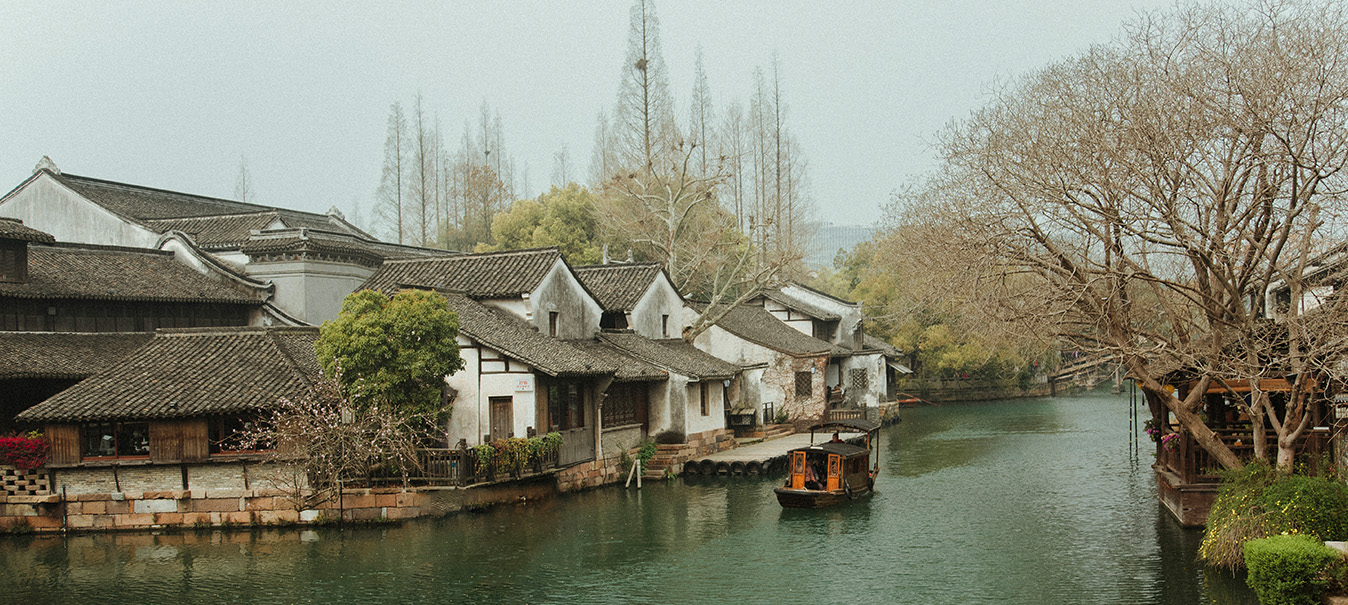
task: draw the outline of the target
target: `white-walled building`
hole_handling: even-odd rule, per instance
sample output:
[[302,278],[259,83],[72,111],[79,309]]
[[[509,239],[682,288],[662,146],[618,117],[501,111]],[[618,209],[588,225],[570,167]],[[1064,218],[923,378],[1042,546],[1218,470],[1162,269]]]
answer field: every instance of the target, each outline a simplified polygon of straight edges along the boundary
[[185,262],[200,270],[206,265],[224,267],[275,288],[271,302],[290,318],[313,325],[336,317],[344,297],[366,280],[386,258],[444,255],[450,252],[384,243],[351,225],[334,209],[325,215],[151,188],[64,173],[45,157],[29,178],[0,198],[0,217],[17,218],[30,227],[52,234],[57,241],[110,246],[171,249]]

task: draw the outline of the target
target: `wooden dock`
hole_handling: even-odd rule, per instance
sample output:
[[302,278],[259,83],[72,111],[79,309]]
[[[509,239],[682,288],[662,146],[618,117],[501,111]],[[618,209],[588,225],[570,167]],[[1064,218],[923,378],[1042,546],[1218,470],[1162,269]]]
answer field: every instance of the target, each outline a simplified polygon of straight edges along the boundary
[[[787,466],[787,454],[790,450],[811,444],[811,435],[807,433],[795,433],[782,437],[763,441],[708,455],[697,457],[686,461],[683,466],[683,475],[715,476],[720,475],[766,475],[784,472]],[[844,433],[839,436],[845,441],[859,443],[866,437],[863,433]],[[831,433],[818,433],[813,436],[816,442],[826,441],[831,437]]]

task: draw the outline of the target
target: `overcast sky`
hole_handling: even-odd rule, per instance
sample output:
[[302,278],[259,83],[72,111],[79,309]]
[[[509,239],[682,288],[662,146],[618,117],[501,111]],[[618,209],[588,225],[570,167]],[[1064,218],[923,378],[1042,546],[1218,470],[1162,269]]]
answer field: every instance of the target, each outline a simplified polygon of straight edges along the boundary
[[[322,212],[334,205],[349,213],[355,199],[367,207],[378,184],[389,104],[422,93],[456,146],[465,120],[475,118],[484,99],[503,118],[507,149],[528,173],[531,196],[548,187],[555,153],[565,146],[579,175],[587,172],[597,111],[613,107],[626,48],[630,3],[581,1],[448,3],[46,2],[0,1],[0,190],[6,191],[27,177],[43,154],[74,174],[212,196],[232,197],[241,156],[246,156],[259,203]],[[753,69],[780,55],[789,120],[808,162],[819,218],[844,225],[876,222],[891,191],[935,165],[930,142],[941,126],[980,105],[987,87],[1114,38],[1137,11],[1168,7],[1162,0],[947,0],[864,2],[740,2],[679,0],[657,4],[665,57],[681,120],[687,114],[696,46],[701,44],[715,104],[748,99]]]

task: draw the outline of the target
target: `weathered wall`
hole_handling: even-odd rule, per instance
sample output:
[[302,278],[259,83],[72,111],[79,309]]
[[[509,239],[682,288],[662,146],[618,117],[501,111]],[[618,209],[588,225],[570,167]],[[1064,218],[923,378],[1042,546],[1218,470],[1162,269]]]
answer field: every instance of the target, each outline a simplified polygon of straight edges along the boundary
[[[629,327],[637,334],[652,339],[676,338],[681,336],[684,323],[683,301],[667,278],[662,273],[641,298],[631,312]],[[668,331],[662,331],[662,318],[665,314],[668,318]]]
[[315,325],[336,318],[345,297],[355,290],[373,274],[375,269],[359,265],[319,261],[282,261],[251,263],[245,266],[246,272],[255,279],[272,281],[276,284],[274,304],[292,316]]
[[559,261],[530,296],[533,311],[531,321],[542,334],[549,335],[549,312],[559,313],[557,338],[572,339],[592,338],[598,331],[602,310],[598,303],[588,294],[575,276],[564,264]]
[[[516,437],[525,437],[530,426],[542,434],[547,430],[537,422],[537,382],[532,368],[515,360],[510,360],[500,352],[460,336],[460,355],[464,362],[464,369],[446,378],[447,385],[458,392],[448,426],[448,441],[452,445],[460,439],[466,439],[469,446],[481,444],[483,435],[490,433],[490,397],[512,397],[512,429]],[[521,380],[527,381],[530,391],[517,390]]]
[[89,201],[63,185],[47,174],[42,174],[31,182],[0,201],[0,216],[21,219],[26,226],[52,234],[57,241],[148,248],[154,248],[160,235],[156,232],[123,220],[95,203]]
[[685,427],[684,432],[690,435],[713,430],[725,428],[725,412],[723,402],[723,385],[721,381],[707,381],[708,391],[708,413],[703,416],[701,402],[701,383],[688,383],[685,388],[686,406]]

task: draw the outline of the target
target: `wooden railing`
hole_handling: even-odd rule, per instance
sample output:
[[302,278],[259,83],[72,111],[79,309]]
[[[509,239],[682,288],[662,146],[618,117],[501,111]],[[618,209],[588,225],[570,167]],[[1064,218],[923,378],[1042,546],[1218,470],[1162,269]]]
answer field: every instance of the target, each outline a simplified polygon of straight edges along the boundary
[[405,476],[401,473],[374,469],[365,477],[349,477],[347,484],[352,485],[363,481],[371,485],[384,485],[404,482],[414,485],[441,485],[462,486],[527,477],[550,471],[559,467],[559,453],[554,451],[528,463],[523,470],[493,468],[492,464],[481,465],[476,451],[471,448],[426,448],[417,451],[419,469]]
[[842,420],[865,419],[867,416],[867,409],[830,409],[825,412],[824,420],[827,422]]
[[[1157,463],[1178,476],[1186,483],[1215,483],[1221,481],[1215,471],[1221,468],[1221,464],[1215,461],[1209,453],[1186,433],[1169,433],[1177,435],[1173,449],[1157,442]],[[1306,430],[1297,441],[1298,462],[1310,464],[1313,470],[1323,456],[1331,452],[1330,433],[1325,431]],[[1214,430],[1225,445],[1243,461],[1255,459],[1252,432],[1248,429],[1218,429]],[[1266,459],[1275,460],[1277,455],[1276,442],[1277,436],[1270,431],[1267,437]]]

